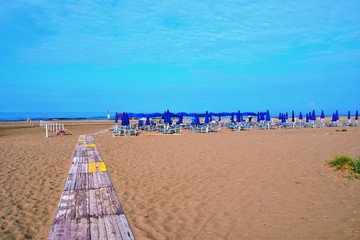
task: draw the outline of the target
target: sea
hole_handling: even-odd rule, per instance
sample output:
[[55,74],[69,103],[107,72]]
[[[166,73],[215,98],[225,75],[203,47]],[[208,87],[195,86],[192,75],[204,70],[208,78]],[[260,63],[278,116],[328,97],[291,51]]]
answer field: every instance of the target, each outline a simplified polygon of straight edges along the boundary
[[115,113],[113,114],[110,113],[110,117],[109,119],[106,112],[0,112],[0,121],[25,121],[30,118],[33,121],[37,121],[41,120],[46,121],[73,120],[113,120],[115,117]]

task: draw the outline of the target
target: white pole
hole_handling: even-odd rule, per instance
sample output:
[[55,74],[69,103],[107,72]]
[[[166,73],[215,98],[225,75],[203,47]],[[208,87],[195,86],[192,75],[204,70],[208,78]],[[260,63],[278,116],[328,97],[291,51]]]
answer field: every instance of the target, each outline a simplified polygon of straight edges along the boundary
[[62,130],[64,130],[64,124],[62,124]]
[[48,138],[48,126],[46,124],[46,138]]
[[55,129],[55,124],[56,123],[52,122],[52,130],[54,133]]
[[56,132],[58,132],[58,123],[56,123]]

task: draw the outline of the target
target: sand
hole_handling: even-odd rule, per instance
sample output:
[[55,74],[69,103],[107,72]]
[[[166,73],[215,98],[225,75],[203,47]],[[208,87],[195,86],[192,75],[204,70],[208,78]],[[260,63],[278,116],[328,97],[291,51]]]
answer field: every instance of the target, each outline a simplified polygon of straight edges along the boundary
[[[136,239],[360,239],[360,180],[349,181],[342,172],[337,172],[325,164],[332,159],[333,153],[348,154],[354,157],[360,155],[360,128],[346,128],[347,132],[336,132],[337,128],[262,130],[231,132],[223,128],[220,133],[203,134],[187,131],[180,135],[165,135],[154,133],[143,133],[136,137],[113,137],[108,133],[96,135],[95,139]],[[46,140],[44,130],[40,128],[0,128],[0,156],[2,167],[0,171],[1,196],[0,201],[0,239],[46,239],[48,234],[69,169],[79,134],[95,132],[111,126],[112,122],[103,122],[69,123],[68,129],[77,134],[72,136],[51,136]]]

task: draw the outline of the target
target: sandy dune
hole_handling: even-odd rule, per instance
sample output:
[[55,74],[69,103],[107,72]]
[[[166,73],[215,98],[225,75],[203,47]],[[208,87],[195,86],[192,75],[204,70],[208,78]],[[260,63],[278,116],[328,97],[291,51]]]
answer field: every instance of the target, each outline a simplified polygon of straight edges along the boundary
[[[223,131],[219,133],[202,134],[186,131],[181,135],[162,135],[155,133],[144,133],[136,137],[121,137],[113,138],[109,133],[96,135],[95,139],[136,239],[360,239],[360,181],[349,181],[326,165],[334,153],[346,153],[352,156],[360,155],[360,128],[347,128],[348,132],[336,132],[334,127],[323,129],[306,129],[258,130],[238,132]],[[0,171],[1,196],[0,201],[0,239],[46,239],[70,166],[78,135],[44,138],[44,130],[39,128],[0,128],[0,156],[2,167]],[[67,128],[77,134],[95,132],[111,126],[112,122],[103,122],[98,124],[75,124]]]

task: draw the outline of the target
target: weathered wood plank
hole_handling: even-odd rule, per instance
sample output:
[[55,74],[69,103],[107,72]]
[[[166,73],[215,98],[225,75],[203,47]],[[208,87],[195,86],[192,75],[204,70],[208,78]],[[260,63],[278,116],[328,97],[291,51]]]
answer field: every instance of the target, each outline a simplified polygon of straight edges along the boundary
[[85,217],[94,216],[114,215],[125,214],[118,199],[115,192],[114,188],[110,187],[111,188],[102,188],[91,190],[87,190],[65,191],[63,192],[59,203],[57,212],[55,216],[55,221],[60,221],[68,219],[73,219]]
[[92,239],[90,235],[90,220],[87,218],[81,218],[79,219],[72,219],[56,222],[53,223],[48,237],[49,240],[62,240],[77,239],[79,240]]
[[124,214],[124,212],[116,195],[116,193],[113,187],[108,187],[110,188],[102,188],[91,190],[89,190],[89,216],[98,216],[111,215]]
[[107,187],[111,187],[113,186],[109,176],[107,172],[96,172],[92,173],[83,173],[69,174],[67,180],[65,184],[64,191],[78,190],[93,189],[103,188]]
[[95,172],[93,173],[88,173],[89,176],[88,181],[89,181],[88,183],[89,189],[94,189],[107,187],[111,187],[113,186],[109,176],[107,172]]
[[89,216],[89,192],[86,190],[79,190],[77,191],[65,191],[63,192],[59,203],[57,212],[55,216],[55,221],[60,221],[68,219],[75,219]]
[[101,156],[99,155],[94,156],[92,155],[93,156],[88,156],[86,157],[88,161],[88,163],[95,162],[102,162],[103,160]]
[[80,136],[74,155],[71,166],[58,207],[48,238],[49,240],[60,239],[134,239],[133,235],[115,191],[106,168],[100,155],[95,142],[92,136]]
[[116,239],[129,240],[135,239],[131,231],[127,221],[125,215],[121,214],[122,215],[115,215],[105,216],[97,218],[91,217],[90,220],[90,227],[91,239],[97,240],[101,240],[105,239],[110,240]]
[[87,173],[88,171],[88,163],[73,163],[71,166],[69,173],[70,174],[83,173]]
[[86,151],[85,154],[87,156],[99,156],[100,155],[98,151]]
[[65,184],[64,191],[78,190],[82,190],[89,189],[89,186],[87,173],[81,173],[77,174],[69,174],[67,180]]
[[76,164],[87,163],[89,162],[89,159],[85,156],[77,156],[79,157],[74,157],[72,163],[72,164]]
[[80,151],[78,148],[76,148],[74,153],[73,157],[85,156],[85,152]]

